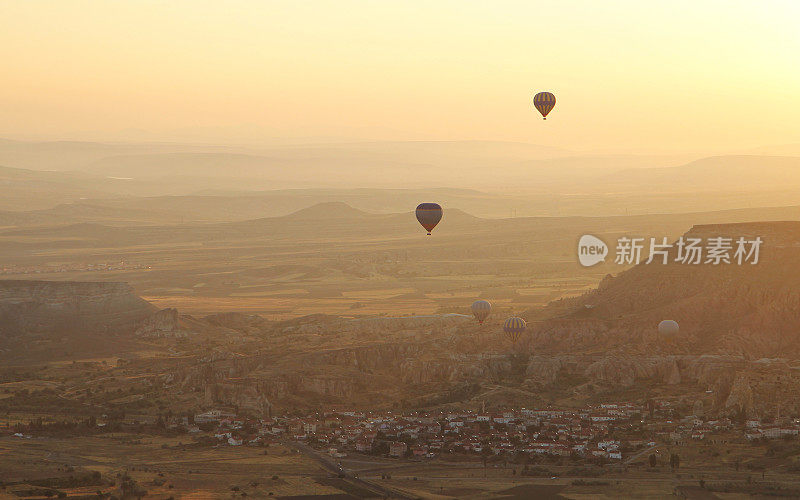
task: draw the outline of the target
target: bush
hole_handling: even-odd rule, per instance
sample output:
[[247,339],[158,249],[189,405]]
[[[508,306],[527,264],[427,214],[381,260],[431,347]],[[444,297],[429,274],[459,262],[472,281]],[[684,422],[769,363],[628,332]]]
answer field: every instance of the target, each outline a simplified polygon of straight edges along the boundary
[[571,484],[577,486],[607,486],[610,484],[608,481],[596,480],[590,480],[576,479],[578,480],[573,480]]
[[534,466],[522,471],[521,475],[525,476],[540,477],[548,477],[554,475],[551,470],[545,467],[539,466]]

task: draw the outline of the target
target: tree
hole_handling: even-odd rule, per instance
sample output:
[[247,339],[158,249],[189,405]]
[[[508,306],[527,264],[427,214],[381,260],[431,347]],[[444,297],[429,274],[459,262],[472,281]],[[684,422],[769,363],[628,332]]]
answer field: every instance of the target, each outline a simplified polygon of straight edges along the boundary
[[673,470],[679,468],[680,464],[680,458],[678,454],[674,453],[670,455],[670,466]]
[[485,469],[486,465],[487,467],[487,462],[489,457],[492,453],[488,446],[483,446],[480,453],[482,462]]

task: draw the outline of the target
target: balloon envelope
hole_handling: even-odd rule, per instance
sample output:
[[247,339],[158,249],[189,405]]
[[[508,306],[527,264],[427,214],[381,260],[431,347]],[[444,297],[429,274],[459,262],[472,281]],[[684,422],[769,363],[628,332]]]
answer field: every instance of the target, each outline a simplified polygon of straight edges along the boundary
[[416,209],[416,217],[419,222],[427,231],[429,236],[434,228],[441,220],[443,213],[441,206],[436,203],[421,203]]
[[485,319],[490,315],[491,311],[491,305],[488,301],[482,300],[478,300],[473,303],[471,307],[472,312],[476,319],[482,324]]
[[664,320],[659,323],[658,327],[658,331],[660,335],[667,337],[674,337],[679,331],[679,326],[677,322],[673,320]]
[[526,329],[526,322],[522,318],[516,317],[512,317],[507,319],[504,323],[503,328],[505,334],[508,339],[515,343]]
[[539,92],[534,96],[533,103],[536,108],[542,115],[545,120],[550,111],[552,110],[555,105],[556,101],[554,94],[547,92]]

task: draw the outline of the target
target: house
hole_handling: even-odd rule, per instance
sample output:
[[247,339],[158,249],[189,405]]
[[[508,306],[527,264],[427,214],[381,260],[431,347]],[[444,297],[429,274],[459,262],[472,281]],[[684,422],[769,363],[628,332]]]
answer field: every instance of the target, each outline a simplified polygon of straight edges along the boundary
[[558,445],[550,448],[550,453],[554,455],[566,457],[571,455],[571,449],[566,445]]
[[759,430],[750,430],[752,431],[747,431],[745,434],[746,439],[750,441],[761,439],[764,437],[763,433]]
[[608,440],[606,441],[602,441],[598,442],[597,447],[600,449],[608,450],[611,449],[618,449],[619,447],[619,441],[612,440]]
[[368,452],[372,449],[371,443],[372,442],[365,439],[360,439],[356,441],[355,446],[356,451],[363,453]]
[[404,456],[408,448],[407,447],[406,443],[402,442],[394,441],[389,444],[389,455],[395,457],[400,457]]
[[669,433],[669,441],[673,444],[677,445],[682,446],[686,444],[686,441],[682,433],[678,432],[673,432]]
[[428,454],[428,450],[427,446],[416,446],[412,447],[412,454],[416,457],[423,457]]
[[235,415],[223,412],[219,410],[213,410],[195,415],[194,418],[195,423],[218,422],[226,418],[234,417]]

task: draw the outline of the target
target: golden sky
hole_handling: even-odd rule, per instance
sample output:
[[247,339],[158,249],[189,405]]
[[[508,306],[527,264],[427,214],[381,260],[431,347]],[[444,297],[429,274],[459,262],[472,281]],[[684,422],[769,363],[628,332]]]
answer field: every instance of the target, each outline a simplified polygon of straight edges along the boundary
[[[711,151],[800,142],[800,29],[800,1],[551,1],[545,2],[371,0],[293,1],[170,0],[146,1],[5,1],[0,4],[0,136],[116,140],[123,138],[180,139],[249,142],[273,137],[371,139],[480,139],[520,141],[586,150],[633,151]],[[559,103],[544,123],[530,103],[538,90],[553,91]]]

